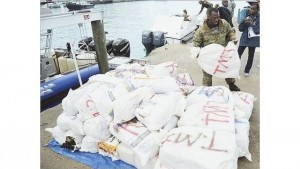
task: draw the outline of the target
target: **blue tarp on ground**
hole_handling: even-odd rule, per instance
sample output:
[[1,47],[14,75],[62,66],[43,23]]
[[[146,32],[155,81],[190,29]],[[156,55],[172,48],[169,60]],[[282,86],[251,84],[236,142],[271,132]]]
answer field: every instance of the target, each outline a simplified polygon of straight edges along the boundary
[[53,139],[51,139],[48,144],[48,147],[52,149],[55,152],[62,155],[79,162],[91,167],[95,169],[136,169],[135,167],[124,162],[120,160],[112,161],[110,157],[106,157],[101,155],[97,153],[80,152],[80,151],[71,152],[71,151],[64,148],[61,148],[59,144]]

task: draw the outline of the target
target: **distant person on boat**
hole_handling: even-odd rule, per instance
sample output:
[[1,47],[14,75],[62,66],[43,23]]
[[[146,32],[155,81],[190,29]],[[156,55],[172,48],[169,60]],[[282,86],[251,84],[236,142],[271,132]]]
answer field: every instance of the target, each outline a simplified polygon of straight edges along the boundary
[[184,21],[190,21],[188,17],[190,16],[187,14],[187,10],[185,9],[184,8],[182,16],[184,17]]
[[252,37],[250,38],[248,34],[249,32],[249,28],[253,29],[254,34],[260,34],[260,20],[259,7],[258,3],[255,3],[251,5],[251,6],[249,14],[239,25],[239,31],[243,33],[242,34],[240,38],[240,43],[238,48],[238,52],[240,59],[242,55],[247,46],[248,48],[248,56],[247,63],[244,70],[244,76],[247,77],[249,76],[250,70],[252,66],[255,51],[256,47],[260,47],[260,37],[258,36]]
[[[199,47],[201,48],[210,44],[214,43],[219,44],[225,47],[228,43],[230,41],[234,41],[235,45],[237,42],[235,32],[231,30],[229,23],[224,20],[219,18],[219,12],[217,8],[212,8],[208,10],[208,18],[204,21],[202,27],[198,28],[193,38],[193,42],[195,47]],[[212,86],[212,75],[209,74],[202,70],[203,74],[203,78],[202,83],[203,86]],[[240,91],[240,88],[235,85],[235,79],[233,78],[226,78],[225,80],[228,85],[229,85],[229,89],[232,91]]]
[[201,9],[199,13],[197,14],[200,15],[204,8],[208,8],[207,9],[208,12],[208,9],[213,8],[213,4],[208,2],[207,0],[200,0],[199,3],[201,5]]

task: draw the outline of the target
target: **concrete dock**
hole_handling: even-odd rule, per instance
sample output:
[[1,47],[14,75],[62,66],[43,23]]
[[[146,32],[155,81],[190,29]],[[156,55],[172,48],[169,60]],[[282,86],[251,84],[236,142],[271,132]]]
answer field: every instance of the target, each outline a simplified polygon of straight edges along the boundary
[[[242,64],[240,73],[241,75],[240,79],[236,79],[236,84],[240,87],[242,91],[250,93],[254,95],[257,99],[254,103],[254,108],[252,116],[250,119],[250,136],[249,134],[250,144],[249,149],[252,156],[252,163],[245,158],[240,158],[238,164],[238,169],[259,169],[259,162],[260,154],[259,152],[260,144],[259,140],[260,136],[259,132],[260,130],[260,100],[259,96],[260,92],[260,84],[259,55],[258,51],[255,53],[255,57],[253,65],[250,76],[246,78],[242,76],[244,66],[246,62],[247,56],[247,49],[242,58],[241,62]],[[77,168],[86,169],[90,167],[84,165],[73,160],[67,158],[54,152],[47,147],[44,147],[52,137],[49,132],[45,131],[45,128],[54,127],[56,124],[56,120],[59,114],[63,111],[61,104],[41,113],[40,117],[40,123],[41,149],[40,153],[41,167],[43,169],[54,169]],[[156,64],[171,60],[177,62],[179,65],[179,72],[185,72],[189,73],[192,77],[197,86],[201,85],[202,80],[202,76],[201,69],[195,60],[190,57],[190,53],[189,51],[191,44],[185,45],[170,45],[164,46],[153,51],[149,56],[151,64]],[[213,85],[222,85],[228,87],[224,79],[213,78]]]
[[[240,78],[236,80],[236,85],[244,92],[253,94],[257,99],[254,103],[253,113],[249,121],[250,123],[250,130],[249,137],[250,141],[249,150],[252,155],[252,161],[249,161],[245,158],[239,158],[238,165],[238,169],[260,169],[260,66],[260,54],[258,50],[255,54],[253,65],[249,77],[244,77],[243,72],[247,59],[248,49],[246,49],[242,57],[240,72]],[[52,137],[49,132],[45,131],[45,128],[50,128],[56,126],[56,120],[59,114],[63,111],[61,104],[57,106],[44,111],[40,115],[40,137],[41,141],[40,144],[40,168],[45,169],[58,169],[73,168],[88,169],[89,167],[61,155],[55,153],[49,148],[45,146]],[[148,58],[151,64],[156,64],[172,60],[179,64],[179,73],[189,73],[198,87],[202,84],[202,71],[196,60],[190,57],[190,47],[193,44],[180,44],[178,45],[168,45],[155,49],[157,50],[152,51]],[[224,79],[213,78],[213,85],[222,85],[228,87]],[[238,32],[236,37],[240,37]]]

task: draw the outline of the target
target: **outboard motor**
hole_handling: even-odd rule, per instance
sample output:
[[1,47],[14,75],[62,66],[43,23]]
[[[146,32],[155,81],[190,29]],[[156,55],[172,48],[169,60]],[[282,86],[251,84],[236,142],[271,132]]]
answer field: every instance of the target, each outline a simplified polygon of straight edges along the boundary
[[113,51],[113,45],[112,45],[114,41],[112,40],[106,40],[106,45],[107,53],[110,55]]
[[164,32],[159,31],[155,31],[153,34],[154,38],[153,39],[153,44],[155,48],[163,46],[165,43],[165,41]]
[[[111,54],[113,50],[112,43],[113,45],[113,40],[106,40],[106,45],[107,53],[110,54]],[[95,45],[94,40],[90,42],[88,46],[90,51],[95,51]]]
[[144,30],[142,33],[142,43],[144,46],[146,50],[146,52],[147,54],[151,52],[154,48],[153,41],[153,32],[148,30]]
[[130,44],[128,40],[120,38],[116,39],[112,44],[113,52],[114,56],[121,56],[130,57]]
[[83,50],[87,50],[87,48],[89,44],[93,39],[92,37],[88,37],[84,39],[83,39],[78,42],[78,47]]

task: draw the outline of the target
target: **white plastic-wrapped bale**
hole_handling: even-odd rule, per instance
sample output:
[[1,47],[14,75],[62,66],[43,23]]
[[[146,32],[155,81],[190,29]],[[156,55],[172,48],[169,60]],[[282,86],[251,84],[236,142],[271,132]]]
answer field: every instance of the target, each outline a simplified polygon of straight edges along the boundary
[[187,95],[192,92],[192,91],[196,89],[195,83],[194,82],[191,77],[188,73],[180,73],[182,74],[178,74],[175,78],[180,90]]
[[178,126],[200,126],[210,128],[214,130],[223,130],[232,133],[236,132],[235,131],[234,120],[234,116],[233,105],[226,103],[221,103],[210,101],[206,101],[208,102],[205,102],[194,104],[188,107],[185,113],[183,114],[178,122]]
[[57,121],[57,127],[58,125],[61,129],[66,130],[70,130],[71,128],[70,129],[71,124],[77,117],[73,115],[71,116],[67,115],[66,113],[62,112],[58,117],[56,121]]
[[229,42],[226,47],[221,46],[223,45],[215,44],[211,44],[201,48],[198,60],[198,63],[205,72],[212,75],[213,76],[221,78],[235,78],[239,77],[239,72],[241,64],[240,61],[236,46],[233,42]]
[[140,157],[136,155],[133,148],[123,143],[120,143],[117,148],[117,150],[120,160],[124,161],[125,162],[134,166],[139,169],[153,169],[157,159],[157,156],[155,156],[150,159],[145,163],[147,164],[142,165]]
[[135,117],[134,112],[139,105],[142,101],[146,101],[150,99],[154,94],[154,93],[151,88],[143,87],[141,87],[131,92],[124,96],[119,98],[114,101],[114,123],[126,122],[134,118]]
[[162,128],[172,117],[175,113],[176,108],[177,104],[182,97],[185,97],[179,92],[170,92],[172,93],[160,94],[156,94],[148,101],[143,101],[140,105],[135,111],[135,115],[138,119],[141,122],[150,130],[158,130]]
[[83,141],[82,139],[81,149],[80,147],[79,151],[83,152],[98,153],[98,145],[97,147],[98,141],[92,137],[88,136],[84,136]]
[[238,153],[239,157],[243,157],[244,156],[250,161],[252,161],[251,154],[249,151],[249,135],[250,125],[248,120],[242,118],[240,119],[235,119],[236,137]]
[[196,127],[187,126],[176,128],[170,131],[166,140],[161,147],[159,157],[160,155],[161,164],[167,168],[178,169],[188,168],[191,169],[237,169],[236,142],[234,133],[227,132],[223,131],[218,131],[207,128],[201,127]]
[[204,101],[212,101],[216,102],[225,103],[234,104],[234,100],[232,94],[232,93],[227,87],[221,86],[213,86],[209,87],[203,86],[199,86],[201,87],[197,87],[193,92],[188,95],[186,100],[187,102],[186,107],[188,107],[193,104],[198,103],[200,103]]
[[235,101],[236,117],[240,118],[244,118],[248,120],[249,120],[252,114],[255,98],[252,94],[244,92],[233,92],[233,96]]
[[89,119],[85,121],[83,126],[85,134],[88,136],[92,137],[99,142],[101,142],[107,140],[111,135],[111,133],[109,131],[109,124],[112,120],[112,116],[111,118],[108,114],[106,117],[100,115],[94,118]]
[[156,156],[159,152],[159,146],[161,143],[161,141],[157,132],[152,132],[147,129],[142,123],[138,122],[128,122],[126,123],[114,125],[112,122],[110,125],[110,132],[123,143],[129,146],[134,149],[135,155],[137,155],[141,161],[140,161],[142,165],[146,164],[148,160]]

